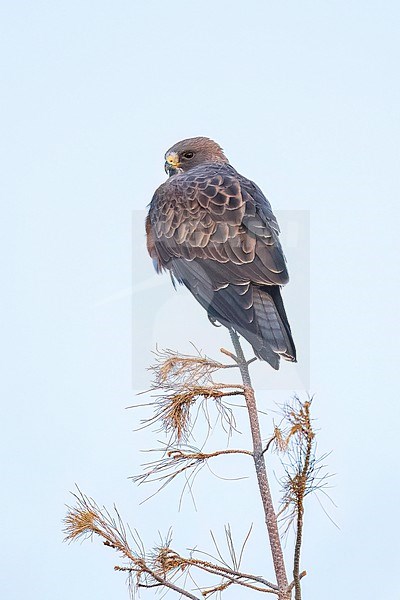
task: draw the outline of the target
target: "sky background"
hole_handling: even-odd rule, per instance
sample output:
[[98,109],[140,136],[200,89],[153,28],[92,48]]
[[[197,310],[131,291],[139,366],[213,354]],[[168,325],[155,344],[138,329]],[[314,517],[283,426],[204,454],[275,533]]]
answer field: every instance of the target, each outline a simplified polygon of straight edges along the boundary
[[[213,329],[199,306],[185,291],[174,292],[167,276],[156,279],[144,247],[142,220],[154,190],[164,179],[163,154],[178,139],[204,134],[219,141],[235,168],[260,184],[279,217],[292,280],[283,294],[297,344],[303,375],[287,364],[277,375],[258,363],[254,370],[260,406],[269,412],[262,425],[267,439],[276,404],[306,390],[315,395],[314,409],[321,453],[332,451],[326,462],[335,476],[330,494],[337,507],[320,497],[339,529],[333,526],[314,497],[308,500],[302,567],[309,573],[304,582],[304,598],[399,600],[398,378],[399,146],[399,3],[394,1],[210,1],[178,3],[155,1],[20,1],[0,3],[1,151],[2,249],[2,435],[0,588],[6,600],[127,599],[124,577],[112,570],[118,559],[98,542],[69,546],[62,543],[61,523],[75,483],[100,504],[117,507],[150,547],[172,525],[176,550],[197,546],[212,552],[209,529],[221,540],[227,522],[241,541],[251,523],[258,523],[243,566],[273,578],[251,465],[246,459],[212,465],[218,476],[250,476],[236,481],[222,481],[205,469],[194,484],[197,512],[187,494],[178,512],[182,481],[140,506],[152,489],[138,488],[128,479],[148,457],[139,450],[157,446],[158,433],[134,430],[151,409],[124,410],[149,383],[149,373],[138,378],[136,366],[150,356],[156,342],[186,352],[192,342],[216,357],[220,346],[230,346],[226,331]],[[224,597],[238,600],[255,595],[232,588]],[[216,430],[210,442],[216,447],[226,445],[226,436]],[[288,229],[293,223],[302,236],[292,243]],[[246,423],[242,416],[244,435],[230,446],[245,446]],[[154,598],[154,591],[142,591],[141,598]]]

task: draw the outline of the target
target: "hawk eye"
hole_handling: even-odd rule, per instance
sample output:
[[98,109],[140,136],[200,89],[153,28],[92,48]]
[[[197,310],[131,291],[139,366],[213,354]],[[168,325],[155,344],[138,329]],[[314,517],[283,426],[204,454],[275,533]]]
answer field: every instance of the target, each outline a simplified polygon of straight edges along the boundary
[[193,158],[194,154],[192,151],[187,151],[182,154],[183,158],[188,159],[189,159]]

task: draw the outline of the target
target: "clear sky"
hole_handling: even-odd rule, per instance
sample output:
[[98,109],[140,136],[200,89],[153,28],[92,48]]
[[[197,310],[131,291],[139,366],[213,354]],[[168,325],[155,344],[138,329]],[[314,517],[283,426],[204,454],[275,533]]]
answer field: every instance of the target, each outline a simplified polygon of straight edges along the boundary
[[[3,598],[41,600],[128,598],[123,576],[113,572],[115,557],[98,543],[69,546],[62,544],[61,522],[75,482],[101,504],[116,504],[125,518],[140,531],[148,547],[173,524],[177,550],[196,545],[210,551],[209,528],[220,536],[227,521],[240,538],[260,517],[253,479],[223,482],[204,470],[195,487],[197,513],[187,496],[178,514],[180,484],[139,507],[150,490],[136,488],[127,478],[140,470],[140,449],[156,446],[152,432],[132,432],[146,412],[123,410],[137,400],[133,393],[148,384],[148,374],[139,381],[131,363],[149,355],[156,342],[186,351],[191,341],[218,357],[218,347],[229,344],[227,333],[212,328],[201,309],[185,291],[174,292],[167,278],[156,280],[144,248],[142,220],[154,190],[164,179],[163,154],[177,139],[204,134],[219,141],[235,168],[260,184],[280,218],[292,281],[283,293],[301,358],[310,374],[307,385],[290,364],[273,377],[265,364],[255,368],[260,405],[269,411],[296,390],[314,393],[320,452],[333,451],[327,461],[335,477],[330,494],[338,508],[325,504],[340,530],[333,526],[315,499],[308,501],[302,566],[309,574],[304,582],[304,598],[398,600],[399,529],[398,524],[398,410],[399,116],[399,3],[343,0],[162,2],[158,1],[17,1],[0,3],[1,116],[2,284],[3,373],[0,585]],[[270,576],[273,571],[263,555],[265,540],[261,529],[248,551],[246,566]],[[300,214],[310,218],[310,228],[301,229],[311,250],[290,241],[290,227]],[[245,475],[248,464],[241,462],[215,466],[217,474]],[[132,306],[150,334],[132,336]],[[251,597],[233,589],[225,598]]]

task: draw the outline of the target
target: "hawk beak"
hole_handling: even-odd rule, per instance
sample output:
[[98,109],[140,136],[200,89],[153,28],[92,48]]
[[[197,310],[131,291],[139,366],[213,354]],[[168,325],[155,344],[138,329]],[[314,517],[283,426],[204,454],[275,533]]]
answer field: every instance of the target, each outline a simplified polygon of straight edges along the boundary
[[179,157],[177,153],[175,152],[171,152],[166,155],[165,159],[166,159],[164,167],[166,172],[169,176],[171,176],[179,172],[180,170],[180,166]]

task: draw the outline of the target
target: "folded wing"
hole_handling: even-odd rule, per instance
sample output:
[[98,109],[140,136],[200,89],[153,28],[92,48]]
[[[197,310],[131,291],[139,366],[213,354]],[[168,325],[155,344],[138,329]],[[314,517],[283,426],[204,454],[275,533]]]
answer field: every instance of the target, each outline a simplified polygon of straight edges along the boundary
[[168,269],[176,279],[187,287],[206,310],[210,318],[236,330],[251,343],[257,356],[269,362],[274,368],[278,368],[280,355],[289,360],[295,360],[295,350],[288,322],[280,294],[280,286],[288,281],[286,264],[279,240],[279,228],[268,201],[256,185],[241,176],[229,165],[216,165],[208,164],[194,169],[189,173],[172,177],[157,190],[152,200],[146,226],[149,252],[158,271]]

